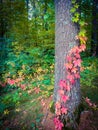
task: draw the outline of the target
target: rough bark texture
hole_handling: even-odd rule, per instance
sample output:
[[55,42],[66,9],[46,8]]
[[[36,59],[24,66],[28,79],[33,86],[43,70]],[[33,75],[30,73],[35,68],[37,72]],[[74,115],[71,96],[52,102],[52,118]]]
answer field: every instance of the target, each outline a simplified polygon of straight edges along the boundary
[[[55,0],[55,20],[56,18],[55,25],[56,25],[55,28],[55,80],[54,97],[54,98],[55,103],[58,99],[59,100],[58,90],[59,86],[59,81],[62,79],[66,79],[66,70],[64,65],[66,62],[66,57],[68,54],[70,49],[74,46],[80,44],[75,40],[75,36],[76,36],[78,32],[78,28],[76,24],[73,23],[71,19],[72,19],[72,14],[70,12],[71,6],[72,8],[71,0]],[[72,113],[76,107],[80,102],[80,84],[78,79],[76,83],[72,88],[70,94],[70,101],[68,101],[67,106]]]

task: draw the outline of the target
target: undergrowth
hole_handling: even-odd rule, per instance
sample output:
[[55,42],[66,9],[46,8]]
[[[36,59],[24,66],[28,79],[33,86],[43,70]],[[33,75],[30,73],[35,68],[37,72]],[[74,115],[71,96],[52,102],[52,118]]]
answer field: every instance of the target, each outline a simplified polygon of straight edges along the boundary
[[[21,130],[32,129],[36,129],[36,130],[41,127],[41,120],[43,116],[41,109],[41,107],[44,103],[42,99],[47,98],[54,94],[53,93],[54,83],[54,50],[40,50],[40,48],[34,48],[34,49],[26,51],[27,52],[21,52],[20,54],[16,54],[11,50],[7,52],[9,52],[6,58],[6,60],[1,63],[0,64],[3,64],[3,68],[0,68],[1,70],[0,75],[1,73],[0,88],[0,128],[2,129],[6,128],[10,129],[10,127],[14,126],[16,130],[18,126],[19,127],[23,129]],[[98,95],[97,97],[98,89],[98,80],[97,82],[98,76],[98,59],[94,57],[84,57],[83,59],[81,77],[81,81],[80,79],[82,93],[84,97],[89,97],[93,102],[98,103]],[[7,81],[9,78],[15,80],[19,78],[21,78],[18,85],[18,83],[13,84],[9,84]],[[16,121],[16,124],[11,125],[11,121],[12,123],[14,119],[14,124]],[[21,85],[24,85],[25,83],[25,88],[21,87]],[[50,103],[51,107],[52,103]],[[54,110],[51,111],[54,112]]]

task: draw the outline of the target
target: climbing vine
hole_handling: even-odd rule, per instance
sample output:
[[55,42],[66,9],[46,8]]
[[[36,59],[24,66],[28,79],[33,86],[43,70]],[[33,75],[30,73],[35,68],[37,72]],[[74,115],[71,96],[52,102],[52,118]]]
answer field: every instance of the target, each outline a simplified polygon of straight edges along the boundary
[[80,78],[79,69],[81,66],[81,62],[82,62],[80,54],[83,50],[84,52],[86,48],[86,42],[87,40],[85,27],[86,23],[80,18],[80,13],[78,12],[79,6],[79,4],[75,1],[77,0],[72,0],[72,4],[73,6],[70,11],[71,12],[73,16],[72,18],[72,22],[79,24],[80,28],[80,30],[77,36],[75,36],[75,40],[79,40],[80,44],[81,45],[74,46],[69,52],[66,58],[66,62],[65,67],[67,71],[67,78],[64,80],[60,80],[59,83],[59,88],[58,93],[60,97],[59,102],[58,100],[55,104],[55,113],[56,115],[54,119],[55,129],[58,130],[62,130],[63,126],[64,128],[64,122],[63,124],[64,120],[66,114],[67,115],[69,111],[69,110],[66,104],[67,104],[68,100],[70,100],[70,93],[73,86],[74,85],[76,84],[77,79],[79,79]]

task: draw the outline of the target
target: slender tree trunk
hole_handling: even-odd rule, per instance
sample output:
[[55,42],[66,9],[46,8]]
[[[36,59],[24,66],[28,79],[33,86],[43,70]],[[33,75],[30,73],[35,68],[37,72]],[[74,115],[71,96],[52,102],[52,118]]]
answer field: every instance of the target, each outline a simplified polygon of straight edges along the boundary
[[4,20],[3,16],[4,17],[2,13],[3,7],[3,0],[0,0],[0,15],[1,13],[0,22],[0,37],[3,38],[4,36],[5,31],[4,28],[4,22],[3,18]]
[[26,4],[27,12],[27,19],[29,19],[29,0],[26,0]]
[[34,0],[33,1],[32,3],[34,12],[33,11],[34,15],[33,13],[35,27],[35,31],[36,41],[35,46],[37,46],[38,38],[38,34],[37,33],[38,29],[37,24],[37,18],[36,5],[36,1]]
[[95,31],[96,29],[96,55],[98,58],[98,0],[95,0],[96,9],[95,7],[96,11],[96,26],[95,24],[96,28]]
[[29,0],[26,0],[26,1],[27,13],[29,10]]
[[91,48],[91,55],[95,56],[96,54],[98,57],[98,0],[94,0],[93,3],[92,18],[93,16],[92,21],[92,35]]
[[[47,5],[48,7],[47,2],[47,0],[45,1],[45,5],[44,14],[45,15],[47,11]],[[45,30],[48,30],[48,23],[46,22],[45,21],[44,26]]]
[[[71,17],[72,19],[72,16],[70,12],[71,6],[72,8],[71,0],[55,0],[55,20],[56,18],[55,25],[56,25],[55,28],[55,80],[54,97],[54,101],[56,102],[60,98],[58,94],[59,85],[59,81],[61,80],[65,80],[67,75],[66,70],[64,65],[66,62],[66,57],[68,54],[71,48],[75,47],[74,46],[79,44],[75,39],[76,34],[77,36],[78,30],[78,26],[72,22]],[[70,114],[74,112],[75,108],[79,105],[80,101],[80,83],[78,79],[75,84],[72,88],[70,94],[70,99],[67,104],[68,109],[69,107]]]

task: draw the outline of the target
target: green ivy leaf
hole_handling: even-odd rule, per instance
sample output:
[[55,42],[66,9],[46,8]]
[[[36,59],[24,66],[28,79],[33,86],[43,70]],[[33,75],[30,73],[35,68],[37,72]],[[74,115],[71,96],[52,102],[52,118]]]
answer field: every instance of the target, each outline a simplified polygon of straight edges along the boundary
[[75,4],[76,2],[76,0],[72,0],[72,4]]
[[79,18],[80,14],[77,12],[73,15],[78,18]]
[[80,20],[79,23],[82,27],[83,26],[85,25],[85,22]]
[[76,4],[73,6],[77,9],[80,7],[78,6],[80,5]]
[[70,12],[73,13],[76,11],[76,8],[72,7],[74,8],[71,8]]
[[72,17],[72,22],[73,22],[77,23],[79,20],[80,19],[76,17]]
[[79,33],[79,36],[85,36],[86,32],[86,30],[85,29],[81,29]]

